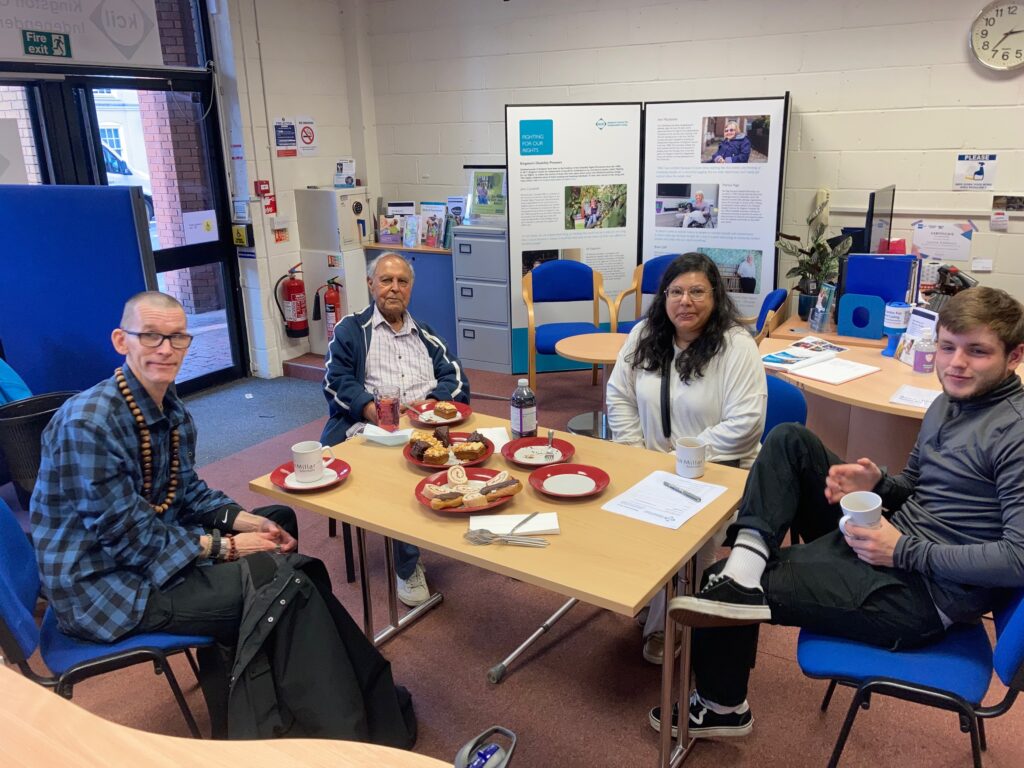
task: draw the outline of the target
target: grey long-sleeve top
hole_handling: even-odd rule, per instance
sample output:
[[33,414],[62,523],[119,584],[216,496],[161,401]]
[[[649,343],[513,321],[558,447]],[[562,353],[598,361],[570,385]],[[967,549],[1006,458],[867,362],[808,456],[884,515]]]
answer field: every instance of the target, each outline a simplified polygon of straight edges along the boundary
[[877,488],[887,508],[895,511],[889,519],[903,534],[894,552],[895,567],[923,573],[938,608],[953,621],[973,621],[1006,597],[1006,589],[1024,587],[1024,387],[1014,373],[993,390],[977,399],[957,401],[940,394],[924,416],[920,433],[905,470],[897,476],[884,475]]

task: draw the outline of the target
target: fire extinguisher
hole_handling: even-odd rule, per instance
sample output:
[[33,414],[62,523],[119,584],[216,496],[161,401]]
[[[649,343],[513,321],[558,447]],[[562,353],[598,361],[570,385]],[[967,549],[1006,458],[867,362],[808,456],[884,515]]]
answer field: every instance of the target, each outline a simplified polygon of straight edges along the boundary
[[[296,265],[277,281],[274,290],[274,297],[285,324],[286,336],[293,338],[303,338],[308,336],[309,332],[308,326],[305,289],[303,281],[295,275],[301,274],[301,263]],[[282,282],[284,282],[284,308],[281,303],[278,290]]]
[[328,279],[326,284],[317,289],[314,300],[313,314],[312,319],[317,322],[321,319],[320,300],[320,292],[323,291],[325,323],[325,334],[328,345],[333,339],[333,333],[336,325],[345,313],[343,302],[342,285],[336,276]]

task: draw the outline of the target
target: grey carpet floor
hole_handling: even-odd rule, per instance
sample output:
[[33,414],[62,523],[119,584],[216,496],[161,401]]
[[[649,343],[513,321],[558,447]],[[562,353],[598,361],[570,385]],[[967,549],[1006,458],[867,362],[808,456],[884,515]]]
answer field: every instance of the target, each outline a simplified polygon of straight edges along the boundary
[[320,383],[285,377],[263,379],[250,377],[234,381],[184,398],[197,426],[198,434],[196,464],[200,466],[219,460],[267,439],[276,436],[317,419],[327,419],[327,406]]

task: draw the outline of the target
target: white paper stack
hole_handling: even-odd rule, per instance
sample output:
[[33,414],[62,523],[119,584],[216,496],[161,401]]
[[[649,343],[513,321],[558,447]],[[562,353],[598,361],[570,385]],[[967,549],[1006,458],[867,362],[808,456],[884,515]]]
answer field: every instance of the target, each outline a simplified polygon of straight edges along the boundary
[[[469,530],[486,529],[495,534],[509,534],[515,526],[527,518],[528,514],[504,514],[500,515],[476,515],[469,517]],[[559,534],[560,531],[556,512],[541,512],[515,531],[515,535],[540,535]]]
[[367,424],[362,433],[366,440],[389,446],[394,446],[403,445],[408,442],[412,431],[411,429],[407,429],[390,432],[372,424]]
[[509,436],[505,427],[488,427],[486,428],[480,428],[476,430],[493,443],[495,451],[500,451],[503,446],[509,441]]

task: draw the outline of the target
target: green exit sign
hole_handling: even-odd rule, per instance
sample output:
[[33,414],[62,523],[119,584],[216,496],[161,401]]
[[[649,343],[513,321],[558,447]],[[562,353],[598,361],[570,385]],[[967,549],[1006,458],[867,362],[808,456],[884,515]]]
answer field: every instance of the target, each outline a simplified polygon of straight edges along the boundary
[[22,30],[23,46],[25,55],[43,56],[72,59],[70,38],[69,34],[37,31],[31,30]]

